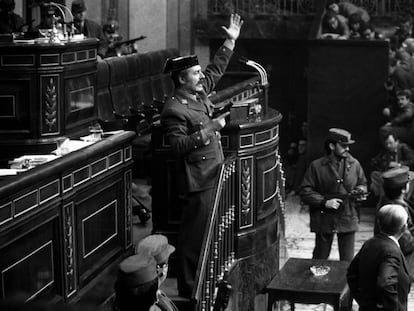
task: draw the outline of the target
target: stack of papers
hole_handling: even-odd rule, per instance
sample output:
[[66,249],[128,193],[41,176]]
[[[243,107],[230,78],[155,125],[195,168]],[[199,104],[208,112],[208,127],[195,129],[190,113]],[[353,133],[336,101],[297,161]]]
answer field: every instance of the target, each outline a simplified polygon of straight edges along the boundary
[[47,154],[49,155],[26,155],[13,159],[15,160],[9,161],[10,170],[11,169],[18,169],[16,170],[27,169],[32,168],[42,164],[53,160],[57,158],[59,156],[51,154]]

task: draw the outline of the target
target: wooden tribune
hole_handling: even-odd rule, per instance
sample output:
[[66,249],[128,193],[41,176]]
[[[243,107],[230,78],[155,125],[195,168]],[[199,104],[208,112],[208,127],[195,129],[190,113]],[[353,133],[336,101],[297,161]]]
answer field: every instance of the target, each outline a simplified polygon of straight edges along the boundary
[[132,213],[131,209],[132,159],[131,141],[136,135],[132,132],[122,132],[27,171],[19,175],[0,179],[0,300],[18,298],[26,300],[40,299],[52,302],[61,300],[71,302],[79,299],[87,285],[93,281],[104,268],[117,260],[132,244]]

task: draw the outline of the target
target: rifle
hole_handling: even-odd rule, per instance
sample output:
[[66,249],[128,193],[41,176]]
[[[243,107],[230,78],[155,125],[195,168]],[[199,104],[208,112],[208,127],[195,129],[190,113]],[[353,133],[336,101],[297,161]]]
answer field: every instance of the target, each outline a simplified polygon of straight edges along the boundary
[[129,45],[135,43],[137,41],[138,41],[142,40],[146,38],[146,36],[140,35],[142,36],[133,39],[117,42],[114,43],[114,47],[117,48],[122,46],[123,45]]

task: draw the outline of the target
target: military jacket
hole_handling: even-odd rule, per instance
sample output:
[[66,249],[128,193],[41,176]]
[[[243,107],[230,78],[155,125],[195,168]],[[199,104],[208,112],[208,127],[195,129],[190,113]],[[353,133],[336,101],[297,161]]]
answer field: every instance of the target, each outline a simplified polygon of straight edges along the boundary
[[[358,230],[358,213],[355,206],[355,201],[348,196],[350,191],[359,186],[366,186],[367,181],[363,170],[358,160],[349,155],[345,160],[343,176],[336,168],[331,157],[325,156],[312,162],[305,175],[300,188],[300,195],[303,202],[309,205],[310,209],[310,228],[312,232],[328,233],[343,232],[353,232]],[[325,207],[326,201],[333,198],[339,198],[344,201],[337,210],[329,209]]]
[[208,65],[204,73],[206,78],[202,80],[204,91],[197,93],[195,96],[182,89],[176,89],[174,96],[168,99],[161,115],[161,122],[167,142],[171,145],[172,150],[177,157],[178,165],[177,174],[184,174],[185,183],[183,186],[186,192],[194,192],[203,190],[214,187],[218,170],[224,159],[223,151],[221,146],[219,133],[202,131],[205,125],[211,121],[213,106],[207,95],[211,93],[218,81],[225,71],[232,54],[231,50],[223,45],[217,52],[212,63]]

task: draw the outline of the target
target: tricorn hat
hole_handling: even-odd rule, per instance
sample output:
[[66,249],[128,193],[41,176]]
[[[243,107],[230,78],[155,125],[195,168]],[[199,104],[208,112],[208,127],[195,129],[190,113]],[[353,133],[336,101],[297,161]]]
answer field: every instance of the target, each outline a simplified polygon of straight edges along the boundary
[[388,170],[383,173],[382,172],[383,183],[384,187],[395,188],[402,187],[408,182],[412,180],[414,180],[414,173],[410,171],[408,166],[402,166],[400,167],[396,167]]
[[167,239],[164,235],[158,234],[154,234],[146,237],[139,242],[136,248],[136,254],[148,254],[154,257],[157,264],[162,264],[167,263],[170,255],[175,251],[175,247],[169,244]]
[[117,283],[125,287],[134,288],[151,281],[157,279],[158,275],[157,276],[156,264],[155,259],[151,256],[147,254],[138,254],[125,258],[119,265],[118,276]]
[[336,142],[343,144],[351,144],[355,143],[355,141],[351,139],[351,133],[343,129],[335,128],[330,128],[328,134],[328,139],[330,139]]
[[81,12],[86,11],[86,7],[84,1],[82,0],[75,0],[72,2],[71,9],[72,13],[76,14],[77,13]]
[[188,56],[179,57],[173,58],[168,58],[165,63],[164,68],[164,73],[168,73],[180,71],[190,68],[199,64],[198,60],[197,55],[190,55]]

